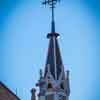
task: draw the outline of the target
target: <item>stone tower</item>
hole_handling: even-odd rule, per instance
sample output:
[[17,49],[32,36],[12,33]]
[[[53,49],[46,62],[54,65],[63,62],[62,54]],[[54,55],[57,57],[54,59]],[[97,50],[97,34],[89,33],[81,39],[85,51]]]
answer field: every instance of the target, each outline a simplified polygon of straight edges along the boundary
[[[55,4],[59,1],[57,0],[47,0],[49,1],[44,1],[43,4],[48,4],[52,10],[52,15],[51,28],[51,32],[47,34],[47,38],[49,39],[49,45],[48,49],[46,62],[44,72],[44,74],[41,69],[40,72],[40,77],[37,84],[35,85],[39,87],[39,89],[38,100],[69,100],[70,91],[69,80],[69,71],[67,70],[65,74],[64,66],[62,60],[59,46],[57,37],[59,36],[59,33],[56,33],[55,30],[54,12]],[[30,100],[35,100],[35,93],[33,90],[32,94],[32,98],[34,98]]]

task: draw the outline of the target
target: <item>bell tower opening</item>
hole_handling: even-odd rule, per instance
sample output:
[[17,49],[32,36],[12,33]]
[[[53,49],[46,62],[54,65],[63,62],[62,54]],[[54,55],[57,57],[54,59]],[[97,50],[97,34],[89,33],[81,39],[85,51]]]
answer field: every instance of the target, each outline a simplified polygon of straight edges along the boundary
[[52,88],[52,84],[50,82],[48,85],[48,89]]
[[63,89],[64,89],[64,87],[63,83],[61,83],[60,88]]

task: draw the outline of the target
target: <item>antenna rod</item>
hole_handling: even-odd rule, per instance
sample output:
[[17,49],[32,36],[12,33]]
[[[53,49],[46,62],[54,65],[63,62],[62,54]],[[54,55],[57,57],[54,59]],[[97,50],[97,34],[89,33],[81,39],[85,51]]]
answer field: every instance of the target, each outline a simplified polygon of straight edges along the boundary
[[54,33],[55,33],[55,26],[54,13],[54,3],[52,1],[52,8],[51,6],[52,10],[52,17],[51,28],[51,32]]
[[42,4],[47,5],[49,5],[52,10],[50,11],[52,11],[52,15],[51,28],[51,33],[55,33],[55,23],[54,16],[54,12],[55,4],[56,6],[57,2],[60,2],[60,0],[44,0],[46,1],[42,2]]

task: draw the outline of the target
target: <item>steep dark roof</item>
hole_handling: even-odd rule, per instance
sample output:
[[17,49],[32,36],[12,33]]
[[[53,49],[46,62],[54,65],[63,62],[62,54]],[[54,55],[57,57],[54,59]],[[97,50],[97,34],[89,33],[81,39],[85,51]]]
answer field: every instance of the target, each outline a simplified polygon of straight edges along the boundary
[[50,71],[54,78],[54,79],[58,79],[60,74],[61,74],[62,67],[63,65],[62,61],[59,47],[57,39],[57,36],[60,34],[55,33],[51,33],[46,36],[49,38],[49,44],[47,58],[45,68],[45,72],[44,76],[45,78],[48,68],[48,63],[50,67]]
[[0,85],[10,92],[13,96],[14,96],[19,100],[21,100],[18,96],[11,91],[5,84],[0,81]]

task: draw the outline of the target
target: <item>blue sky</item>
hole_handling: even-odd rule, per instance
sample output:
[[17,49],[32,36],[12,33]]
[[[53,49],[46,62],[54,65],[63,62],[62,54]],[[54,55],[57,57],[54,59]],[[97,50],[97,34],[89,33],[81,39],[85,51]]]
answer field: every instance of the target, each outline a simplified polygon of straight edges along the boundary
[[[30,92],[31,88],[35,87],[35,83],[36,83],[39,77],[39,70],[40,68],[44,69],[46,58],[47,51],[48,47],[48,41],[46,38],[47,33],[50,32],[50,11],[48,7],[46,8],[41,5],[41,1],[39,0],[0,0],[0,80],[6,84],[14,93],[17,87],[18,96],[23,100],[30,100],[31,94]],[[70,81],[71,91],[70,100],[85,100],[96,100],[100,100],[100,85],[99,87],[100,81],[100,1],[98,0],[62,0],[60,4],[57,5],[55,16],[56,22],[56,32],[60,33],[59,43],[61,51],[63,62],[66,71],[68,68],[70,71]]]

